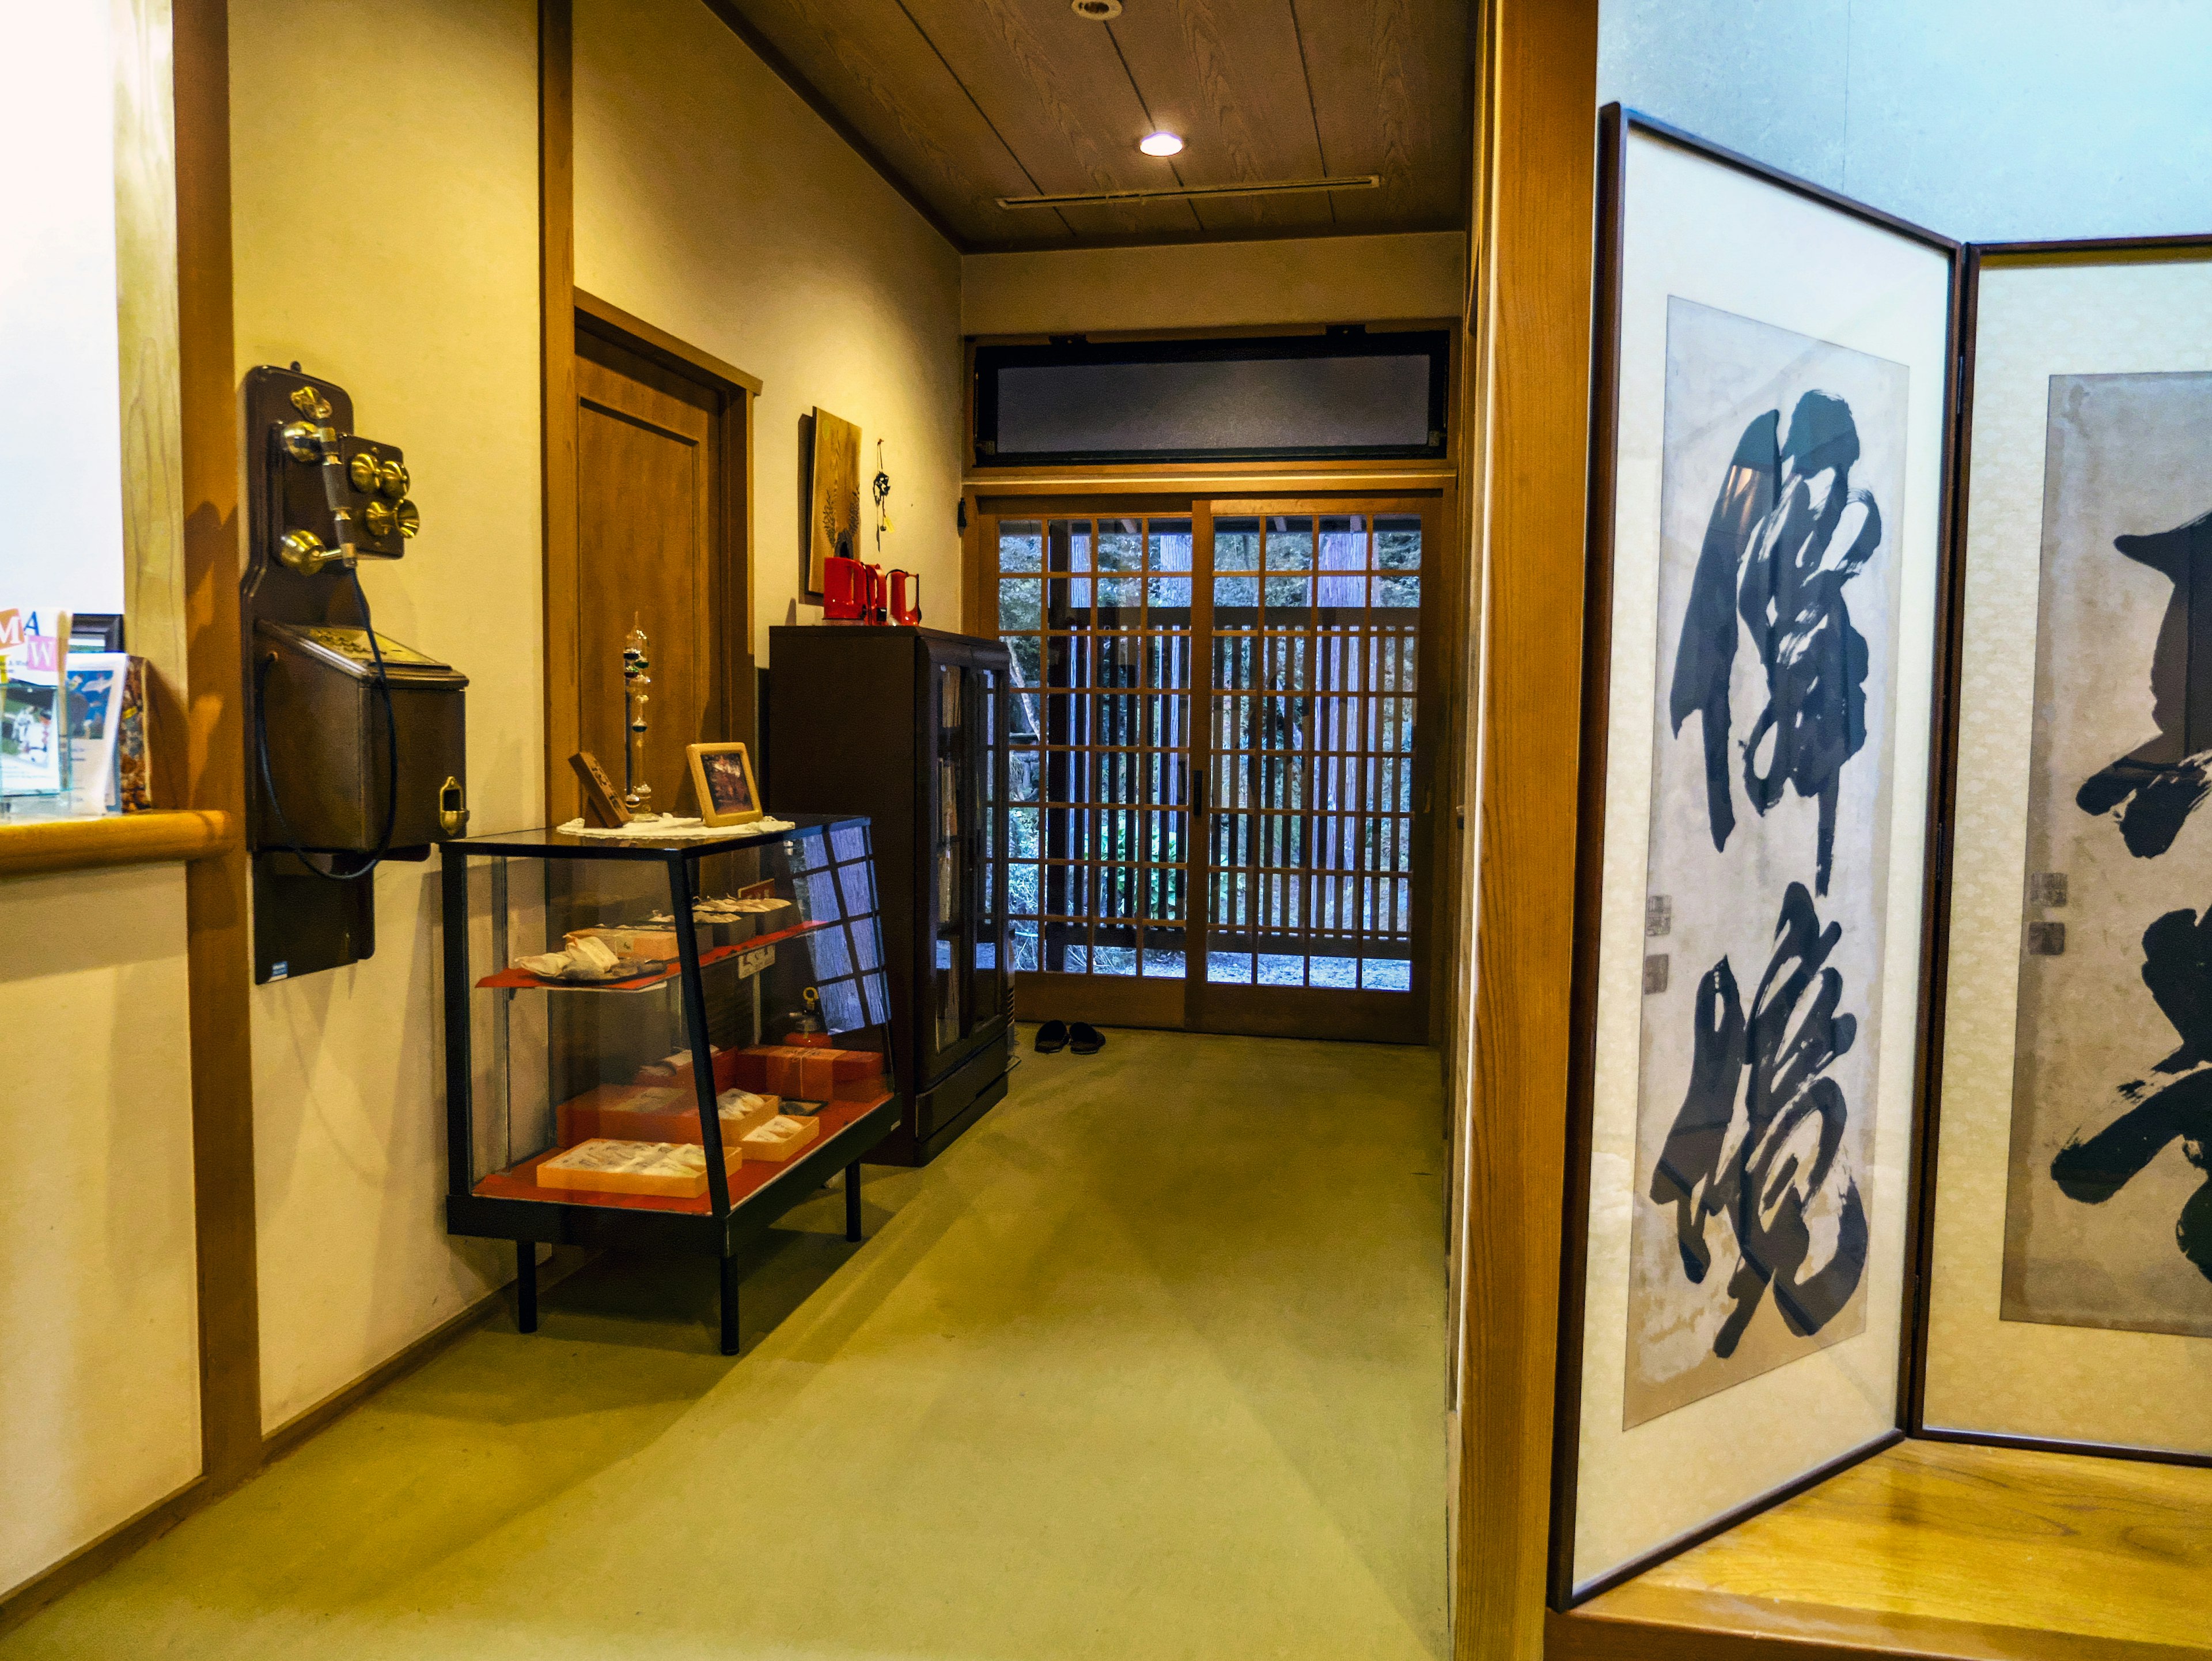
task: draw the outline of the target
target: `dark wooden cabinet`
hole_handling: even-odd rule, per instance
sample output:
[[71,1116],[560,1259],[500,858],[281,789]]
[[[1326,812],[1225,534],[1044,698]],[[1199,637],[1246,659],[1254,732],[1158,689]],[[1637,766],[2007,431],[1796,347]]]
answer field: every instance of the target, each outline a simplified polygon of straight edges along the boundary
[[1001,643],[919,628],[825,625],[770,630],[769,802],[774,812],[865,812],[872,823],[896,1068],[908,1103],[906,1122],[872,1157],[902,1164],[925,1164],[1005,1093],[1011,1013],[1004,864],[994,853],[1005,843],[1007,795],[1006,703],[1012,660]]

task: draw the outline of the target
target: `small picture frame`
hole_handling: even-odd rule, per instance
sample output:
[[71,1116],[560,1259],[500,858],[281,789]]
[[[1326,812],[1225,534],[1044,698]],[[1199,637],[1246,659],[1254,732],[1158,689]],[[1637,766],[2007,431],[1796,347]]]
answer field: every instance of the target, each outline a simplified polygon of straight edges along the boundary
[[750,824],[765,818],[746,745],[741,742],[694,744],[688,746],[689,764],[701,819],[708,826],[724,827]]

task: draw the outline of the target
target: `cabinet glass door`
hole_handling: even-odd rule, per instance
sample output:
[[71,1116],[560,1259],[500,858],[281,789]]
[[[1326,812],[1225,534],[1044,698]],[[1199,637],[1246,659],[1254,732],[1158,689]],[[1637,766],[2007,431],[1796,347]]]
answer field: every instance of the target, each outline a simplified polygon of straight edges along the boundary
[[929,997],[926,1004],[939,1051],[955,1048],[968,1029],[968,960],[973,921],[972,853],[968,844],[974,818],[972,799],[975,786],[970,758],[968,671],[957,664],[931,666],[930,726],[933,734],[935,776],[928,890],[929,917]]

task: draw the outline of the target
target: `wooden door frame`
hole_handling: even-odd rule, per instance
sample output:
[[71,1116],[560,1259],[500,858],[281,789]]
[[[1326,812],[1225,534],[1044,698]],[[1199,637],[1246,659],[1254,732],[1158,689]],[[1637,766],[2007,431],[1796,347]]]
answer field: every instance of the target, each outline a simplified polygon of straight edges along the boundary
[[[1214,508],[1261,502],[1283,512],[1419,512],[1424,523],[1424,612],[1419,638],[1420,736],[1427,746],[1415,780],[1427,803],[1413,816],[1427,870],[1413,886],[1416,997],[1423,1029],[1403,1042],[1436,1043],[1449,1007],[1449,966],[1441,955],[1453,939],[1450,920],[1459,904],[1455,830],[1440,828],[1437,812],[1452,814],[1461,789],[1451,711],[1463,693],[1468,583],[1455,472],[1451,464],[1354,462],[1302,464],[1294,470],[1246,463],[1223,472],[1154,467],[1046,476],[1038,470],[1009,469],[1004,489],[994,474],[970,475],[963,490],[963,631],[996,639],[996,610],[984,563],[987,522],[1012,518],[1116,515],[1192,518],[1194,550]],[[1179,980],[1088,976],[1054,976],[1054,1015],[1106,1025],[1200,1031],[1212,1030],[1198,1014],[1209,994],[1191,995],[1189,976]],[[1359,1039],[1365,1034],[1309,1021],[1279,1021],[1278,1036]],[[1211,593],[1194,570],[1193,637],[1211,623]],[[1202,702],[1211,691],[1194,682],[1194,735],[1210,734]],[[1188,962],[1203,956],[1206,932],[1202,922],[1192,922],[1185,940]],[[1187,906],[1196,905],[1203,870],[1194,861],[1188,872]],[[1218,1030],[1258,1032],[1267,1021]],[[1193,676],[1211,671],[1194,654]]]
[[[578,535],[577,346],[580,337],[600,340],[651,362],[713,394],[717,473],[709,532],[711,590],[721,595],[715,656],[708,669],[719,693],[719,721],[726,738],[745,741],[758,754],[757,678],[752,651],[753,426],[761,380],[591,294],[571,287],[573,319],[558,379],[567,388],[562,441],[554,444],[549,412],[546,555],[544,605],[547,823],[559,823],[581,810],[568,757],[580,746],[579,682],[580,556]],[[557,453],[565,453],[568,475],[558,526],[550,516],[556,495],[550,475]]]

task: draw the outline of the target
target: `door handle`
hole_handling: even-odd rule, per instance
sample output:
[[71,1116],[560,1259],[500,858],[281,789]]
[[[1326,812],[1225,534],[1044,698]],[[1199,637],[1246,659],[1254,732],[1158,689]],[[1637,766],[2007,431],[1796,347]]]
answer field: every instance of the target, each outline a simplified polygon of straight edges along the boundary
[[1206,775],[1204,768],[1194,767],[1191,770],[1190,807],[1194,818],[1205,816],[1206,810]]

